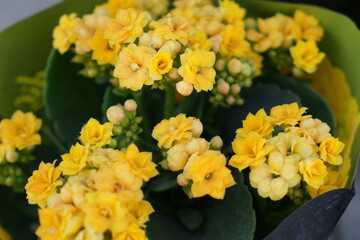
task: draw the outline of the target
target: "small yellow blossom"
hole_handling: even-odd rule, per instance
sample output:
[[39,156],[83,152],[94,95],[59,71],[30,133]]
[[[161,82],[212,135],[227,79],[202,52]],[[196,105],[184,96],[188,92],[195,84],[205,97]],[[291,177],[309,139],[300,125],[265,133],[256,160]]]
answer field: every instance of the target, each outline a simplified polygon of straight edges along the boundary
[[115,64],[114,75],[115,77],[119,78],[119,83],[121,87],[128,88],[134,91],[140,90],[144,85],[151,85],[154,81],[150,77],[148,72],[150,63],[152,58],[155,53],[155,50],[151,48],[142,46],[136,46],[135,44],[131,44],[124,48],[120,51],[118,60]]
[[65,231],[65,222],[66,216],[64,216],[61,210],[55,210],[51,208],[42,208],[44,209],[39,209],[39,217],[40,225],[36,231],[36,234],[40,239],[45,240],[53,240],[51,239],[57,240],[64,239]]
[[10,145],[7,147],[15,147],[20,150],[24,149],[24,148],[33,146],[41,143],[41,136],[37,133],[40,129],[42,124],[42,120],[37,118],[32,112],[24,113],[20,110],[16,110],[12,115],[11,119],[3,119],[0,123],[0,127],[2,136],[2,140],[3,144]]
[[130,221],[137,223],[140,226],[144,227],[146,222],[150,221],[149,220],[149,215],[153,213],[154,211],[153,207],[152,206],[149,201],[142,200],[142,201],[132,204],[130,204],[129,210],[130,216],[131,214],[130,218],[134,218]]
[[140,1],[135,1],[135,7],[136,9],[145,10],[149,12],[152,16],[152,17],[157,18],[157,17],[165,14],[168,10],[168,9],[170,2],[167,0],[138,0]]
[[311,117],[309,116],[303,116],[307,109],[306,107],[301,107],[300,109],[297,103],[292,103],[290,104],[285,104],[273,107],[270,112],[270,117],[266,118],[275,125],[289,125],[293,126],[297,124],[298,124],[298,122],[302,120]]
[[177,40],[185,46],[188,42],[190,37],[191,37],[195,34],[196,30],[195,29],[185,16],[179,15],[171,16],[173,15],[169,14],[168,15],[164,17],[157,21],[152,21],[150,24],[150,28],[154,29],[154,34],[158,34],[162,36],[163,36],[164,39],[169,40]]
[[297,39],[302,39],[309,40],[320,41],[323,35],[323,30],[319,25],[318,20],[314,17],[310,15],[307,14],[301,10],[300,11],[299,9],[295,11],[294,16],[295,28],[295,32]]
[[133,0],[108,0],[107,2],[103,4],[98,6],[95,8],[95,12],[99,11],[100,9],[104,7],[110,17],[115,17],[118,10],[121,9],[134,8],[135,4],[135,1]]
[[223,0],[219,2],[220,7],[220,11],[221,11],[223,15],[223,19],[225,23],[234,25],[238,25],[243,26],[243,19],[246,13],[246,11],[245,9],[240,7],[235,1],[227,0]]
[[104,33],[104,37],[109,40],[110,45],[115,45],[121,43],[130,43],[134,42],[136,38],[140,37],[144,32],[144,28],[148,23],[151,17],[150,17],[149,13],[145,12],[138,12],[131,8],[126,9],[121,9],[117,11],[115,18],[109,19],[106,25],[106,28]]
[[81,208],[85,214],[84,221],[85,228],[93,228],[96,232],[103,233],[107,230],[110,230],[114,233],[123,232],[127,227],[128,223],[125,217],[128,211],[123,205],[118,195],[114,193],[104,192],[95,192],[93,193],[87,193],[85,196],[85,201]]
[[92,59],[97,61],[98,64],[114,64],[118,58],[118,54],[120,50],[120,44],[113,45],[111,48],[108,40],[104,38],[104,30],[102,29],[98,29],[95,33],[95,35],[88,40],[90,48],[92,51]]
[[295,37],[294,31],[295,25],[293,20],[291,17],[284,15],[280,13],[277,13],[274,17],[276,20],[279,26],[279,30],[282,35],[282,44],[281,42],[282,47],[287,48],[289,48],[293,43],[293,41]]
[[194,129],[194,124],[193,126],[194,118],[192,117],[188,117],[184,114],[180,114],[175,117],[172,117],[168,120],[165,119],[155,126],[152,133],[152,137],[156,139],[160,148],[171,148],[175,144],[177,144],[181,142],[190,140],[193,136],[192,130]]
[[255,76],[257,76],[261,75],[263,64],[262,65],[263,57],[261,55],[251,50],[251,48],[249,48],[248,51],[245,52],[244,60],[246,61],[250,61],[252,65],[252,66],[256,68]]
[[167,158],[168,162],[168,166],[171,171],[178,171],[183,169],[188,160],[190,156],[190,154],[186,151],[187,143],[178,143],[169,149],[167,152],[168,157]]
[[94,178],[95,186],[97,191],[106,192],[114,192],[116,183],[116,179],[114,171],[111,168],[107,167],[102,167],[94,174]]
[[328,173],[326,167],[324,163],[321,159],[306,159],[306,160],[299,162],[299,166],[300,172],[303,176],[305,182],[312,187],[316,189],[317,189],[323,185],[325,181],[325,177],[326,177]]
[[231,57],[235,56],[236,57],[243,57],[246,51],[250,48],[250,44],[244,39],[245,35],[244,29],[241,27],[236,27],[232,25],[227,25],[221,34],[221,38],[220,53],[221,55]]
[[172,69],[173,61],[169,52],[165,51],[159,51],[158,53],[154,55],[150,62],[149,67],[149,73],[150,77],[154,80],[160,80],[164,77],[162,76],[167,73]]
[[246,168],[257,164],[262,163],[266,160],[266,155],[272,150],[272,146],[266,144],[266,139],[256,132],[249,132],[246,138],[241,138],[235,139],[232,143],[232,147],[235,153],[236,154],[230,158],[229,165],[237,168],[241,171]]
[[319,63],[321,63],[325,56],[325,53],[319,51],[315,41],[311,40],[305,41],[307,42],[303,41],[299,41],[298,40],[296,45],[290,48],[290,52],[294,62],[294,65],[299,68],[310,74],[315,72]]
[[140,177],[145,181],[147,182],[151,178],[159,174],[159,173],[156,169],[156,165],[152,160],[152,153],[150,152],[140,152],[136,145],[134,144],[130,144],[126,151],[125,155],[126,159],[135,175],[139,176]]
[[212,48],[213,42],[209,39],[207,37],[204,31],[200,30],[198,30],[194,36],[189,39],[190,47],[193,50],[198,49],[209,50]]
[[233,186],[235,182],[231,174],[231,172],[226,166],[226,159],[224,155],[219,152],[211,150],[209,150],[204,153],[200,155],[194,154],[189,160],[184,169],[184,173],[185,177],[192,180],[193,182],[191,186],[191,197],[201,197],[207,194],[214,198],[219,199],[223,199],[225,195],[226,188]]
[[60,195],[61,200],[66,203],[71,203],[75,205],[76,207],[80,207],[84,201],[84,195],[86,191],[86,186],[80,182],[73,178],[69,178],[68,182],[61,188]]
[[112,132],[113,124],[108,122],[104,124],[100,124],[96,119],[90,118],[90,119],[82,129],[80,133],[80,138],[79,136],[80,141],[84,144],[89,144],[91,149],[92,148],[98,148],[110,143],[113,134]]
[[243,120],[243,128],[238,129],[236,132],[237,133],[236,138],[245,137],[248,133],[253,131],[259,133],[261,136],[266,138],[270,136],[274,130],[273,125],[265,119],[267,115],[264,109],[260,109],[256,114],[256,115],[249,113],[245,120]]
[[329,171],[325,179],[324,185],[320,186],[320,188],[316,189],[314,188],[309,185],[306,186],[306,190],[307,190],[311,197],[311,198],[315,198],[317,196],[332,190],[338,189],[339,187],[337,184],[338,179],[340,175],[339,172],[335,171]]
[[37,204],[41,207],[44,207],[51,194],[53,194],[56,190],[56,188],[62,184],[62,180],[59,178],[62,171],[58,168],[54,167],[55,163],[48,163],[40,162],[39,169],[34,171],[32,176],[28,178],[28,182],[25,187],[27,194],[27,198],[30,204]]
[[74,32],[76,25],[77,17],[75,13],[71,13],[71,14],[62,16],[59,21],[59,25],[55,27],[54,31],[53,32],[53,47],[58,50],[61,54],[65,53],[76,40],[76,37]]
[[78,173],[82,169],[86,166],[87,159],[89,154],[89,146],[88,144],[84,146],[78,143],[75,144],[77,145],[73,145],[70,149],[70,153],[66,153],[61,156],[63,161],[61,162],[59,166],[62,171],[63,175],[74,175]]
[[212,89],[215,82],[215,77],[216,73],[213,67],[215,60],[215,53],[213,52],[202,50],[196,50],[194,51],[188,48],[180,57],[181,62],[181,66],[178,71],[183,80],[188,83],[193,84],[196,91],[198,92],[202,91],[207,91]]
[[134,223],[133,223],[123,232],[117,235],[112,239],[117,240],[148,240],[148,239],[144,230],[138,225]]
[[291,127],[287,129],[289,131],[295,134],[302,136],[304,136],[311,139],[316,143],[321,143],[325,138],[330,137],[331,137],[330,131],[330,127],[325,123],[318,119],[308,118],[309,119],[302,120],[300,123],[299,127]]
[[89,166],[99,168],[103,166],[107,166],[109,167],[120,159],[122,155],[121,151],[112,149],[110,148],[97,148],[92,151],[88,157],[88,164]]
[[330,137],[328,137],[322,141],[319,148],[321,157],[323,160],[329,163],[334,165],[338,165],[342,164],[343,160],[342,156],[340,154],[343,150],[345,146],[345,144],[341,142],[338,138]]

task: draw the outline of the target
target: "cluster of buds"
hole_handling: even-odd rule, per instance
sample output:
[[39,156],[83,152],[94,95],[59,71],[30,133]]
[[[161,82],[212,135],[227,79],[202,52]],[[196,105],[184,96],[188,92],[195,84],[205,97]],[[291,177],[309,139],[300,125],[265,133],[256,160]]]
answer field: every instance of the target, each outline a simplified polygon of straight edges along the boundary
[[227,106],[236,105],[241,105],[245,102],[240,96],[240,94],[242,87],[248,87],[252,85],[252,79],[256,74],[258,70],[251,62],[251,60],[246,61],[239,58],[233,58],[227,61],[220,58],[216,63],[215,67],[218,73],[216,77],[216,82],[215,86],[212,90],[212,95],[209,101],[217,105]]
[[235,182],[230,170],[226,166],[226,157],[220,151],[223,144],[222,139],[218,136],[212,138],[210,142],[200,137],[203,130],[202,124],[198,119],[181,114],[168,120],[165,119],[155,126],[152,135],[158,142],[158,147],[162,149],[166,159],[159,163],[163,168],[175,172],[180,172],[177,177],[178,184],[183,187],[186,194],[191,198],[201,197],[207,195],[217,199],[223,199],[227,188],[233,186]]
[[111,76],[112,68],[113,67],[109,64],[99,64],[95,61],[91,59],[91,55],[90,53],[86,53],[84,54],[77,54],[72,58],[72,62],[83,65],[82,66],[82,68],[79,72],[79,74],[87,78],[94,78],[96,82],[100,84],[108,82],[109,80],[108,76]]
[[31,152],[35,146],[41,143],[41,138],[38,132],[41,127],[42,121],[36,117],[32,112],[24,113],[18,110],[14,113],[10,119],[4,119],[0,121],[0,184],[13,187],[13,189],[23,191],[23,187],[26,179],[24,170],[28,162],[34,159]]
[[142,128],[138,125],[142,122],[142,117],[136,115],[137,105],[136,101],[130,99],[125,101],[124,105],[119,104],[109,107],[106,113],[108,119],[113,125],[113,132],[114,136],[110,143],[111,147],[116,148],[114,147],[121,149],[125,148],[133,142],[134,142],[138,139],[138,135],[142,132]]

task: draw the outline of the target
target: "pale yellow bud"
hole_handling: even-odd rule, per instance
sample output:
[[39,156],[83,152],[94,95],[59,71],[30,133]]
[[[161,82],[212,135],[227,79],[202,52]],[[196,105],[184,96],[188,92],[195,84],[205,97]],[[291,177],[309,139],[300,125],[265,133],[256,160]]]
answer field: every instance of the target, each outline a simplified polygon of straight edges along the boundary
[[301,77],[305,74],[304,73],[300,68],[294,67],[292,69],[292,73],[294,77]]
[[184,81],[179,81],[181,82],[177,82],[176,86],[176,90],[179,91],[177,92],[183,96],[189,96],[192,92],[194,88],[193,85]]
[[249,17],[245,19],[245,25],[246,29],[256,29],[257,25],[257,20],[256,22],[255,18],[251,18]]
[[211,148],[215,150],[219,150],[221,149],[223,145],[223,141],[220,136],[216,136],[214,137],[210,140],[210,144]]
[[173,68],[169,71],[168,75],[170,78],[174,80],[180,77],[179,72],[178,74],[178,70],[177,68]]
[[273,179],[272,178],[271,185],[271,191],[269,192],[269,196],[271,200],[276,201],[281,199],[287,194],[288,190],[288,185],[286,181],[281,177]]
[[194,153],[201,154],[205,152],[205,151],[209,149],[210,145],[211,144],[204,139],[202,138],[196,138],[198,139],[194,139],[189,142],[186,147],[186,151],[191,155],[196,154]]
[[236,74],[240,73],[242,69],[242,65],[241,61],[235,58],[231,59],[228,63],[228,69],[230,73],[235,75]]
[[220,49],[221,44],[220,37],[218,36],[213,36],[215,37],[211,37],[210,39],[213,43],[213,44],[212,48],[214,52],[218,52]]
[[279,152],[274,152],[270,154],[268,160],[268,164],[270,167],[271,168],[277,172],[280,173],[280,172],[282,168],[284,163],[284,159],[281,153]]
[[118,105],[114,105],[114,106],[109,107],[106,112],[107,117],[110,122],[115,125],[118,125],[124,120],[125,116],[123,109],[119,106]]
[[6,160],[11,163],[13,163],[17,161],[19,156],[19,155],[16,151],[12,149],[13,150],[8,150],[6,153]]
[[131,99],[127,100],[126,100],[124,104],[125,109],[130,112],[132,112],[136,111],[137,107],[137,104],[135,100]]
[[217,34],[222,30],[223,26],[223,24],[217,21],[214,20],[210,22],[210,23],[206,25],[204,30],[206,34],[206,35],[211,36],[213,36]]
[[230,105],[233,105],[236,101],[236,99],[232,96],[230,96],[226,98],[226,102]]
[[185,186],[189,184],[189,182],[187,178],[186,178],[184,174],[179,174],[177,177],[177,183],[181,186]]
[[219,61],[216,61],[215,65],[215,69],[219,71],[222,71],[224,69],[225,65],[225,61],[221,59],[217,60]]
[[250,168],[251,170],[249,175],[250,183],[252,187],[257,188],[259,183],[265,178],[270,177],[271,175],[269,167],[266,163],[262,163],[262,164],[255,165]]
[[272,178],[271,177],[267,177],[265,178],[264,178],[259,182],[258,187],[258,192],[261,197],[265,198],[269,196],[269,192],[271,191],[271,182]]
[[193,127],[194,127],[192,131],[194,136],[194,137],[198,137],[202,134],[203,130],[203,125],[199,119],[194,119],[193,122]]
[[168,163],[168,168],[172,171],[178,171],[182,169],[183,169],[189,158],[190,157],[188,153],[185,148],[186,146],[186,144],[184,144],[180,143],[172,147],[168,150],[168,155],[167,159]]
[[241,90],[241,86],[238,84],[233,84],[231,87],[231,92],[234,94],[239,94]]
[[218,92],[225,95],[229,92],[230,88],[230,85],[226,82],[224,80],[220,80],[218,83],[216,88]]

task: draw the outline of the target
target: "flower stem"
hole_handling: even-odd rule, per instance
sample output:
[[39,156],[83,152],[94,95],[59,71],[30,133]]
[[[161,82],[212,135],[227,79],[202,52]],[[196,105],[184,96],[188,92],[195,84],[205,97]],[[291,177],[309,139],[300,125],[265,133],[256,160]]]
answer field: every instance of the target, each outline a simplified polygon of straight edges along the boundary
[[132,96],[137,103],[138,107],[139,115],[143,117],[142,126],[146,138],[151,140],[152,139],[150,135],[152,130],[150,125],[149,118],[149,117],[146,110],[145,104],[143,100],[144,99],[142,96],[142,91],[138,91],[136,92],[132,92]]
[[166,84],[165,93],[165,102],[164,115],[164,119],[167,119],[173,116],[174,115],[175,97],[175,88],[174,84],[170,83],[168,83]]

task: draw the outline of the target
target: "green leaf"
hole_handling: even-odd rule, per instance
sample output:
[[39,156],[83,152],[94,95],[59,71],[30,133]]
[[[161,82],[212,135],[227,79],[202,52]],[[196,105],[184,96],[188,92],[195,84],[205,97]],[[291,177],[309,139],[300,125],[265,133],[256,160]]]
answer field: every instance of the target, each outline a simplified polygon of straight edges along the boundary
[[45,68],[47,58],[51,49],[52,35],[52,30],[57,24],[60,16],[66,13],[76,12],[79,16],[84,13],[91,12],[93,8],[96,4],[100,4],[103,0],[74,0],[63,2],[55,6],[36,15],[26,19],[14,25],[0,33],[0,45],[1,49],[0,60],[0,87],[1,91],[0,112],[0,117],[9,117],[15,109],[13,102],[16,97],[19,93],[19,85],[14,82],[15,78],[20,75],[32,76],[37,72]]
[[82,127],[91,117],[99,119],[101,118],[101,105],[103,97],[103,86],[94,83],[93,79],[87,79],[78,74],[78,73],[82,66],[71,62],[73,55],[72,53],[68,53],[61,55],[58,51],[53,50],[49,58],[45,78],[46,83],[45,92],[45,109],[47,117],[52,121],[55,132],[61,139],[69,145],[74,143]]
[[177,215],[182,224],[189,230],[193,231],[199,228],[203,222],[204,221],[202,212],[199,209],[195,208],[182,208],[177,211]]
[[[298,95],[292,91],[288,89],[280,89],[277,85],[271,84],[256,84],[249,88],[243,88],[240,94],[244,100],[244,104],[240,106],[233,106],[229,108],[222,108],[218,110],[215,116],[214,124],[218,127],[219,133],[222,138],[224,142],[225,149],[230,146],[230,143],[234,140],[235,136],[235,132],[237,129],[242,127],[242,120],[244,120],[249,113],[256,114],[256,112],[262,108],[268,113],[272,107],[277,105],[286,104],[290,103],[297,102],[301,105],[300,99]],[[207,127],[203,128],[206,130]]]
[[289,77],[285,76],[276,75],[276,76],[262,76],[258,77],[253,81],[264,83],[271,83],[275,84],[279,86],[283,89],[289,89],[295,93],[299,96],[304,107],[307,107],[308,109],[306,113],[311,115],[315,118],[317,118],[327,123],[330,126],[333,136],[336,129],[336,120],[333,112],[331,108],[327,102],[324,97],[323,97],[313,89],[307,84],[303,82],[295,80]]
[[[252,239],[255,227],[255,214],[252,208],[252,199],[247,187],[244,184],[243,177],[236,169],[234,175],[237,185],[227,189],[224,200],[218,200],[207,197],[189,200],[185,194],[180,191],[177,195],[172,191],[159,194],[154,194],[149,198],[156,211],[150,217],[150,221],[147,227],[147,236],[152,240],[181,240],[185,239],[190,240],[215,240],[224,239],[228,240],[247,239]],[[198,209],[196,213],[182,213],[181,220],[179,220],[179,211],[183,211],[187,208],[194,209]],[[188,230],[189,227],[198,227],[194,231]],[[204,217],[204,221],[200,222],[200,214]],[[187,221],[185,227],[182,221]],[[201,223],[199,227],[195,225]]]
[[177,178],[176,180],[177,175],[176,173],[167,171],[163,171],[156,177],[149,182],[147,186],[148,187],[150,191],[156,192],[160,192],[168,190],[176,186],[177,186]]

